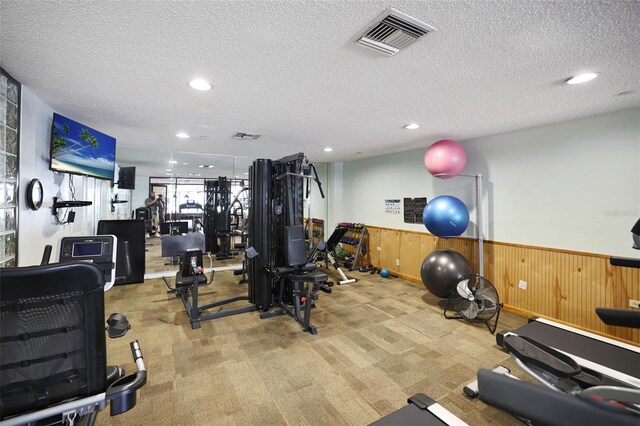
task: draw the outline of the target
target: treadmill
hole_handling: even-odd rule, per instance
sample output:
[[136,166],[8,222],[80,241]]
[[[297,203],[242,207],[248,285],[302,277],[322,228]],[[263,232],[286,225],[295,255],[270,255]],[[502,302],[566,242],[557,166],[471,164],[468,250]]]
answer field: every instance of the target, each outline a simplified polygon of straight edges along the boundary
[[[580,366],[596,371],[604,376],[605,384],[615,386],[631,387],[640,389],[640,346],[636,346],[605,337],[546,319],[534,318],[526,325],[514,331],[498,333],[496,337],[497,344],[503,347],[504,337],[508,334],[514,334],[527,337],[560,351],[573,358]],[[632,327],[640,327],[640,312],[631,310],[597,308],[596,312],[605,323],[612,325]],[[640,268],[640,259],[612,257],[610,261],[611,265],[629,267]],[[640,219],[636,225],[640,227]]]

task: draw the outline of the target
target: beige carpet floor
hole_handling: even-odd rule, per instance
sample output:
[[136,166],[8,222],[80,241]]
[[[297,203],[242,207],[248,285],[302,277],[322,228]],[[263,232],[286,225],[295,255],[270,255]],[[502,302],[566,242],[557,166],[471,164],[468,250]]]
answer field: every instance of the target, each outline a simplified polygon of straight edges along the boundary
[[[128,315],[132,328],[124,338],[108,339],[108,363],[120,364],[133,371],[128,341],[135,339],[140,341],[148,371],[148,383],[139,393],[137,406],[127,413],[112,418],[106,409],[98,415],[97,425],[221,425],[226,424],[249,425],[365,425],[406,405],[407,397],[420,392],[428,395],[471,425],[499,425],[516,424],[514,419],[463,394],[462,387],[474,379],[478,368],[492,368],[501,364],[516,370],[506,353],[500,350],[486,327],[443,318],[439,300],[418,285],[399,279],[388,279],[366,273],[352,272],[358,283],[335,287],[332,294],[321,293],[311,318],[319,332],[315,336],[302,332],[300,325],[288,316],[260,320],[258,311],[202,322],[201,329],[192,330],[181,301],[167,291],[161,279],[148,280],[144,283],[115,287],[106,294],[106,313],[119,312]],[[216,273],[214,283],[201,289],[201,304],[232,296],[246,294],[246,284],[241,285],[231,271]],[[503,311],[498,329],[512,329],[525,324],[525,319]],[[157,242],[149,248],[152,255],[159,248]],[[154,259],[154,270],[161,268],[161,262]]]

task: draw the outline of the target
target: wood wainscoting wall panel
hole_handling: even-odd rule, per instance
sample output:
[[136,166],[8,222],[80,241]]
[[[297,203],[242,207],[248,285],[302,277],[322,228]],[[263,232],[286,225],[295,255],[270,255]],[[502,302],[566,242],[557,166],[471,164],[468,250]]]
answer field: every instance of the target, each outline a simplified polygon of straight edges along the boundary
[[[535,315],[554,319],[583,328],[640,344],[640,330],[607,326],[601,322],[595,313],[595,307],[628,308],[629,299],[640,300],[640,269],[618,267],[609,265],[609,257],[603,255],[491,241],[484,241],[484,275],[496,286],[505,309],[529,315]],[[475,239],[463,237],[447,239],[439,238],[425,232],[409,231],[367,225],[368,235],[368,252],[365,261],[379,268],[386,268],[403,278],[422,285],[420,271],[423,259],[434,250],[452,249],[464,255],[476,271],[478,263],[477,243]],[[526,289],[520,288],[520,281],[526,282]]]
[[382,249],[379,253],[379,261],[382,268],[386,268],[392,271],[396,271],[399,269],[396,265],[396,259],[399,259],[400,251],[400,238],[401,230],[385,230],[380,232],[379,245]]
[[403,276],[420,276],[420,266],[424,257],[422,253],[432,250],[432,241],[424,236],[416,233],[410,233],[402,232],[399,239],[400,262],[398,266],[392,266],[392,270],[396,270]]

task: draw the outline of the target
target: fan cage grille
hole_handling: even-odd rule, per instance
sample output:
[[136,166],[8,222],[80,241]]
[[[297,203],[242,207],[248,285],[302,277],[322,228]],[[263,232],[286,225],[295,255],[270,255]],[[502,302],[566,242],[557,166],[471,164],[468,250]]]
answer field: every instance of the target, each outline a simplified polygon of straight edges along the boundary
[[[486,324],[490,331],[494,334],[498,322],[501,306],[497,291],[492,283],[487,279],[479,275],[465,276],[450,290],[450,295],[444,310],[444,316],[448,319],[464,319],[473,323],[482,323]],[[452,316],[447,315],[450,310],[455,312],[456,315]],[[493,327],[488,323],[495,318]]]

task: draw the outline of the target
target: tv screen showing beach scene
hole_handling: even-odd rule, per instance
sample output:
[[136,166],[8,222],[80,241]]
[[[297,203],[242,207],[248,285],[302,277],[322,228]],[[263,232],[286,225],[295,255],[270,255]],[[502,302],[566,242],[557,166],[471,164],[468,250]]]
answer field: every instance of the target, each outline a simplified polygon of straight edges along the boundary
[[116,145],[116,139],[58,114],[54,112],[52,127],[51,138],[50,169],[54,171],[90,176],[100,179],[113,180],[114,176]]

